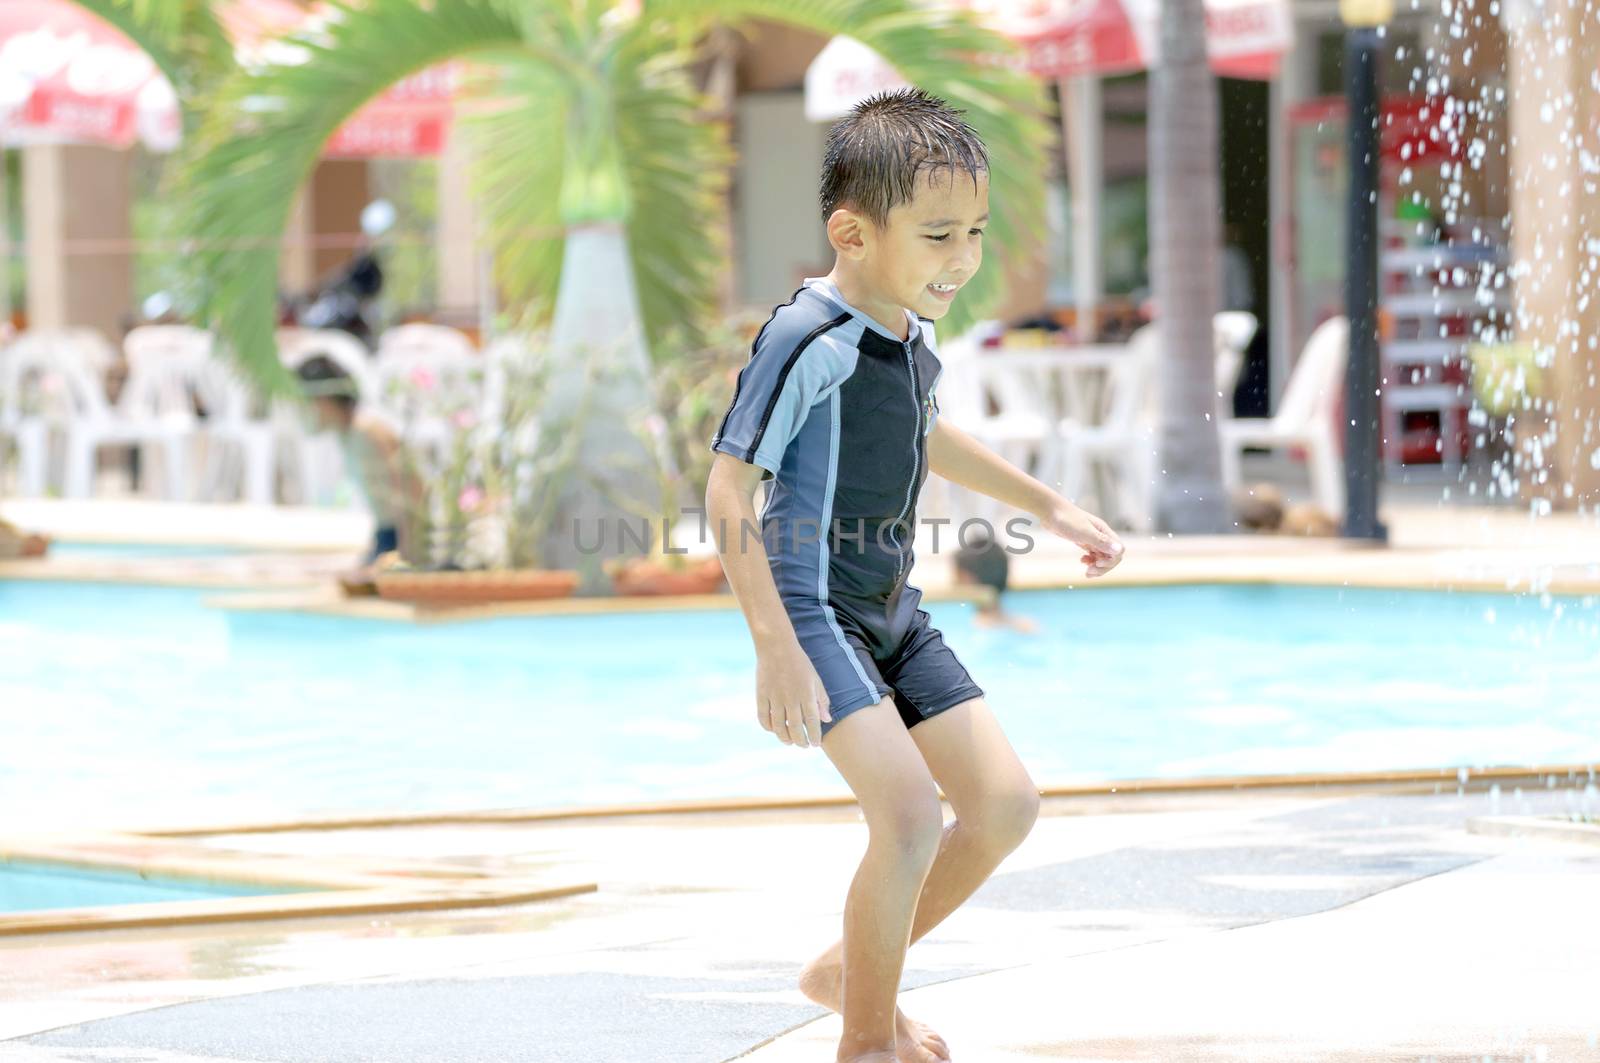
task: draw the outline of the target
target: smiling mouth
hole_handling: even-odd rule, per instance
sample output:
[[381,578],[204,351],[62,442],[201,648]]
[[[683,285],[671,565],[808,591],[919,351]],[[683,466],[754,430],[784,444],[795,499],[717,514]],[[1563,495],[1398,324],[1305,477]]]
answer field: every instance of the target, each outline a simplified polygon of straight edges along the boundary
[[952,294],[961,286],[954,284],[929,284],[928,288],[938,294],[945,295]]

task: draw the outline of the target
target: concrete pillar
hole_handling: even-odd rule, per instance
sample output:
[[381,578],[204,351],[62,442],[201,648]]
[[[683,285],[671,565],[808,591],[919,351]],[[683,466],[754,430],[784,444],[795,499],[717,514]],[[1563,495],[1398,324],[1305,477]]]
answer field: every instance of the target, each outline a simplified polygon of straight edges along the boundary
[[738,153],[734,191],[737,257],[734,261],[739,298],[746,303],[769,306],[788,299],[803,277],[826,274],[833,264],[833,256],[819,212],[811,206],[816,202],[817,175],[823,158],[826,124],[808,122],[803,113],[803,94],[798,91],[748,92],[737,99]]
[[314,271],[309,187],[302,186],[295,198],[285,229],[284,239],[280,254],[279,279],[281,287],[293,295],[299,296],[309,291],[315,279]]
[[310,193],[311,232],[316,244],[312,257],[313,270],[316,278],[322,278],[345,264],[354,252],[361,234],[360,214],[371,198],[368,180],[368,163],[364,160],[329,159],[320,162],[312,175]]
[[134,293],[131,219],[131,153],[107,148],[53,144],[25,146],[22,166],[27,282],[27,314],[30,327],[90,326],[99,329],[109,340],[120,340],[123,316],[131,310]]
[[1516,0],[1505,8],[1508,32],[1509,130],[1516,336],[1547,359],[1549,405],[1517,415],[1516,475],[1524,500],[1546,500],[1553,508],[1595,511],[1600,505],[1600,300],[1592,295],[1600,286],[1600,181],[1584,162],[1600,152],[1600,89],[1593,80],[1600,63],[1600,36],[1583,30],[1584,9],[1561,1]]
[[1093,342],[1098,336],[1098,311],[1103,289],[1101,222],[1104,194],[1103,133],[1104,120],[1100,77],[1093,75],[1059,79],[1061,123],[1071,197],[1072,260],[1076,307],[1076,332],[1081,342]]
[[466,311],[478,306],[481,295],[479,269],[481,261],[477,209],[472,197],[468,178],[470,161],[466,137],[452,130],[438,161],[436,251],[438,258],[437,305],[443,311]]

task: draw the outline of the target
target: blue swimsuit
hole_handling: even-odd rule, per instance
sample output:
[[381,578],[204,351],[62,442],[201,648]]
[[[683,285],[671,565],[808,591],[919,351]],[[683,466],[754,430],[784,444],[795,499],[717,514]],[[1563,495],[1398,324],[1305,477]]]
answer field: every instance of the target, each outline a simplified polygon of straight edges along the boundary
[[[926,438],[939,411],[933,394],[941,371],[932,323],[907,313],[911,332],[905,341],[845,302],[828,279],[810,277],[789,302],[779,306],[755,340],[751,359],[739,376],[733,400],[710,446],[771,473],[760,525],[774,579],[797,636],[828,693],[832,720],[821,723],[823,736],[846,714],[890,695],[907,727],[982,693],[918,606],[922,593],[907,582],[912,566],[916,500],[927,473]],[[741,532],[730,528],[726,548],[740,549]]]

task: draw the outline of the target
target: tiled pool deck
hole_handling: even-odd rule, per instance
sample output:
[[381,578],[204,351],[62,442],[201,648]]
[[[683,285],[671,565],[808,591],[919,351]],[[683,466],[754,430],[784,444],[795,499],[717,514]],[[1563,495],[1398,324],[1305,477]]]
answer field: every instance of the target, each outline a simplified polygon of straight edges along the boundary
[[[1049,798],[1033,833],[966,905],[909,951],[901,1006],[946,1034],[957,1060],[1358,1060],[1395,1059],[1600,1060],[1600,1013],[1594,1006],[1600,846],[1472,833],[1466,824],[1495,810],[1528,813],[1563,808],[1565,777],[1553,791],[1534,779],[1493,799],[1480,789],[1394,787]],[[487,908],[0,938],[0,1060],[386,1060],[675,1061],[831,1061],[839,1021],[802,997],[793,984],[802,964],[839,932],[844,891],[866,838],[852,808],[208,836],[202,844],[260,858],[421,861],[527,878],[551,875],[596,882],[598,890],[537,903]]]
[[[1600,844],[1514,831],[1517,818],[1564,812],[1592,773],[1485,779],[1172,789],[1049,796],[1035,831],[967,905],[910,950],[901,1006],[942,1033],[966,1063],[1024,1060],[1600,1060],[1594,957],[1600,956]],[[440,908],[0,936],[0,1061],[428,1060],[817,1063],[833,1059],[839,1023],[795,990],[799,967],[838,933],[845,890],[866,837],[854,807],[825,797],[812,806],[545,819],[501,817],[243,833],[174,834],[99,839],[167,861],[197,860],[288,875],[362,878],[374,889],[588,885],[585,892],[474,908]],[[1230,579],[1600,592],[1600,533],[1592,517],[1420,506],[1390,509],[1391,549],[1273,538],[1130,539],[1129,564],[1103,583]],[[181,526],[212,542],[245,523],[258,554],[138,560],[97,557],[8,565],[0,577],[164,580],[305,596],[347,561],[366,531],[359,515],[192,513],[122,502],[0,504],[0,514],[74,538],[105,528],[157,541]],[[1016,560],[1017,585],[1059,585],[1072,579],[1071,553],[1043,549]],[[5,839],[6,850],[92,849],[92,837]],[[926,587],[944,582],[937,557],[918,547]],[[197,831],[266,826],[197,822]]]

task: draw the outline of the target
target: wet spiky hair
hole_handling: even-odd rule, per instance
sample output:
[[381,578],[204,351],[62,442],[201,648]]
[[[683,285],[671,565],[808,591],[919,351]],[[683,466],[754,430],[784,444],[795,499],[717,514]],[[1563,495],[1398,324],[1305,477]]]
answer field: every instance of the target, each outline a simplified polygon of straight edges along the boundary
[[303,393],[309,398],[332,398],[348,409],[354,408],[359,398],[355,382],[345,370],[326,355],[315,354],[302,363],[296,371]]
[[949,168],[953,180],[958,169],[976,178],[988,170],[987,149],[975,131],[961,117],[965,112],[920,89],[913,87],[880,93],[862,101],[828,130],[819,197],[824,222],[839,207],[848,205],[883,227],[892,208],[911,200],[918,172],[931,168]]

